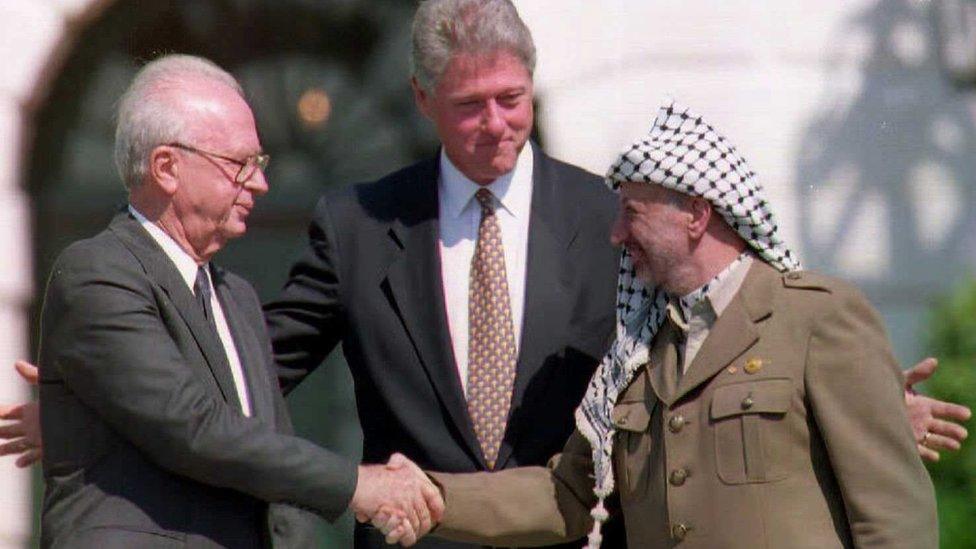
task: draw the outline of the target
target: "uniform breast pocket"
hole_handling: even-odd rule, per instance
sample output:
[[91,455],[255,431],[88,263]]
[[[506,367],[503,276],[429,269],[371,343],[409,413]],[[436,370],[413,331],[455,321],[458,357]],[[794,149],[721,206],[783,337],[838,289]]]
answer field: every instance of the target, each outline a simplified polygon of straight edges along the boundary
[[727,484],[761,483],[782,480],[788,475],[793,447],[789,439],[787,416],[789,412],[793,395],[793,385],[791,379],[777,378],[737,383],[716,388],[713,394],[710,407],[710,420],[715,438],[716,469],[721,480]]
[[612,414],[613,425],[617,431],[614,453],[618,478],[622,497],[626,497],[642,492],[647,485],[648,464],[651,448],[650,422],[656,401],[637,400],[639,401],[619,402],[615,407]]

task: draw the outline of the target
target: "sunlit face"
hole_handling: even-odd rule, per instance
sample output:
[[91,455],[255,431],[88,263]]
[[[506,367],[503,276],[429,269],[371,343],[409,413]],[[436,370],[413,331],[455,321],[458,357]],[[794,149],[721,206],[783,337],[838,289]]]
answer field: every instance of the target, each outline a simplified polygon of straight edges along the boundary
[[670,291],[677,273],[677,269],[690,255],[691,248],[687,231],[683,229],[691,219],[691,215],[676,204],[681,198],[676,198],[674,193],[658,185],[628,182],[621,185],[618,215],[611,232],[611,240],[614,245],[625,247],[631,256],[639,278],[648,283],[657,284]]
[[[241,166],[230,161],[209,155],[180,150],[179,188],[173,198],[173,205],[188,240],[197,251],[215,251],[230,239],[242,236],[246,231],[246,222],[257,197],[268,192],[268,184],[262,171],[257,169],[247,181],[239,184],[234,181]],[[186,134],[190,146],[231,158],[242,160],[261,151],[253,114],[245,101],[230,88],[211,84],[212,89],[199,100],[192,100],[190,120]]]
[[414,85],[415,95],[419,108],[434,124],[447,155],[455,166],[471,180],[481,184],[487,184],[514,169],[518,155],[529,137],[533,122],[533,82],[529,72],[517,57],[503,50],[488,54],[458,54],[452,58],[432,91],[425,91]]

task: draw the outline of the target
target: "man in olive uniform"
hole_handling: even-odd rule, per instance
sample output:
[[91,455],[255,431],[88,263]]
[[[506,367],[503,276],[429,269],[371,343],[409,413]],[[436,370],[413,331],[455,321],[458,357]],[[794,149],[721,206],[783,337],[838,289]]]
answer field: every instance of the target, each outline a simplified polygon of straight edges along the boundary
[[649,136],[622,154],[608,174],[608,184],[621,195],[613,241],[624,247],[618,297],[617,338],[594,377],[577,413],[577,430],[550,466],[477,474],[433,474],[444,490],[447,511],[436,535],[497,545],[528,545],[579,537],[591,526],[590,547],[600,546],[599,526],[607,517],[603,499],[618,490],[630,547],[930,547],[938,546],[934,489],[918,455],[902,401],[900,373],[878,315],[856,289],[834,278],[800,270],[795,256],[784,243],[754,175],[732,146],[699,116],[669,102],[662,107]]

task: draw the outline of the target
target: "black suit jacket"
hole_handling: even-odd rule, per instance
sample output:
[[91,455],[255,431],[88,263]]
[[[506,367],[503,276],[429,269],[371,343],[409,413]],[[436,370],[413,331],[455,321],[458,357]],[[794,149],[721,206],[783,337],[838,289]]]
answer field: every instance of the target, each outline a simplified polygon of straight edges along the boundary
[[[270,540],[267,502],[290,502],[333,519],[345,509],[356,483],[356,465],[287,433],[291,428],[271,365],[270,345],[256,294],[246,281],[220,268],[213,269],[214,288],[220,299],[244,367],[252,401],[253,417],[243,417],[223,348],[175,266],[132,216],[123,212],[98,236],[72,244],[56,261],[47,288],[41,322],[40,395],[44,453],[45,494],[42,515],[42,546],[119,548],[158,547],[264,547]],[[296,525],[282,522],[270,528],[288,540],[286,529]]]
[[[425,469],[458,472],[486,470],[486,465],[470,420],[453,354],[446,316],[438,244],[438,161],[435,157],[372,182],[329,191],[319,202],[309,231],[310,249],[294,267],[280,298],[265,308],[282,384],[286,389],[303,379],[340,341],[354,379],[358,409],[364,436],[364,462],[383,462],[394,452],[401,452]],[[573,413],[600,357],[605,352],[613,328],[615,288],[619,257],[608,242],[615,206],[614,197],[596,176],[548,157],[536,148],[528,248],[524,318],[510,417],[497,462],[498,468],[543,464],[559,451],[573,429]],[[357,530],[357,547],[377,545],[381,537]]]

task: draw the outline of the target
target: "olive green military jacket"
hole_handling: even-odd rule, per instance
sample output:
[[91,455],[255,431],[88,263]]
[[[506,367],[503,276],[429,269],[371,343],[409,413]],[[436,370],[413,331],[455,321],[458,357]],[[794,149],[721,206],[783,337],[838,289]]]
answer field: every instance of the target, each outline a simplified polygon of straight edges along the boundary
[[[614,448],[615,475],[630,548],[682,547],[697,548],[829,548],[838,547],[937,548],[936,508],[933,487],[918,455],[903,403],[901,375],[878,315],[856,289],[835,279],[809,272],[782,274],[756,260],[739,291],[715,323],[673,395],[660,395],[653,372],[664,352],[658,336],[648,364],[621,395],[612,416],[618,431]],[[523,468],[494,473],[432,474],[445,491],[447,511],[436,535],[496,545],[538,545],[579,537],[589,531],[593,481],[589,444],[577,431],[547,468]]]

